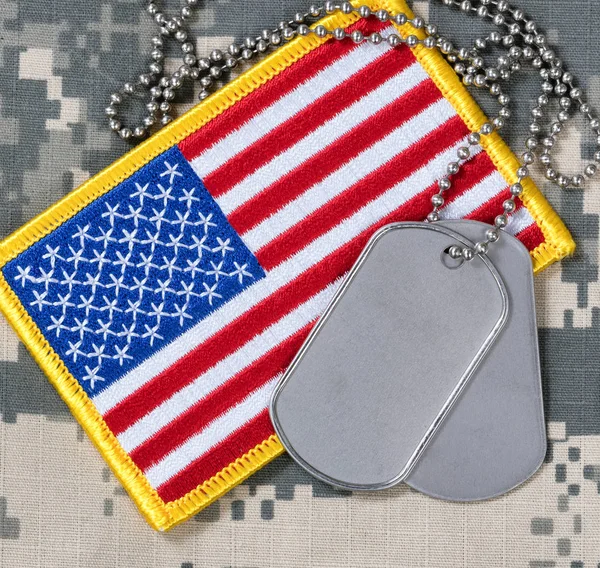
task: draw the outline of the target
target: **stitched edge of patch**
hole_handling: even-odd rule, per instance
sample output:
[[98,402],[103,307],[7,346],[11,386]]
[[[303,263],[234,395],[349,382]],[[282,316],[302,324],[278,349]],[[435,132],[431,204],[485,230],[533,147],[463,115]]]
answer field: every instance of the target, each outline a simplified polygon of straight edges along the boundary
[[[157,156],[179,142],[327,40],[311,36],[297,38],[270,55],[192,110],[128,153],[15,232],[0,244],[0,308],[24,343],[138,507],[149,524],[157,530],[167,530],[195,514],[285,451],[274,434],[208,480],[176,501],[164,502],[150,485],[143,473],[123,449],[90,399],[49,344],[1,273],[1,267],[61,225],[96,199],[111,190]],[[574,251],[575,244],[564,224],[534,184],[527,180],[522,199],[544,235],[545,241],[531,252],[536,272]],[[470,129],[477,129],[485,120],[485,116],[441,55],[419,46],[413,50],[416,57]],[[483,147],[508,183],[514,182],[517,159],[496,132],[482,140]],[[393,13],[403,12],[410,16],[411,12],[404,0],[354,0],[353,4],[367,4],[373,9],[384,8]],[[331,29],[337,27],[347,27],[360,18],[354,13],[349,15],[337,14],[325,17],[319,22]],[[416,33],[410,26],[402,26],[401,31]]]
[[[576,246],[572,236],[562,220],[554,210],[543,194],[529,177],[523,180],[523,192],[520,198],[540,228],[544,236],[544,242],[531,251],[535,273],[566,256],[572,255]],[[439,51],[428,49],[421,45],[412,49],[416,58],[471,131],[478,131],[488,119],[454,71]],[[521,163],[503,140],[498,132],[494,131],[491,135],[483,136],[480,143],[500,173],[510,185],[518,180],[516,172]],[[383,7],[394,13],[401,11],[412,17],[412,13],[403,0],[382,0]],[[405,34],[413,34],[422,39],[427,36],[423,30],[416,30],[407,24],[398,28]]]

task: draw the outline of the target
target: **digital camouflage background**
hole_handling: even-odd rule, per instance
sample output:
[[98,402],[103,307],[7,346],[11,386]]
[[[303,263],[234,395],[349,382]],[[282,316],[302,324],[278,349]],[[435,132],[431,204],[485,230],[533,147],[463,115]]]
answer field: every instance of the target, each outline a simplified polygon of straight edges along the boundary
[[[4,568],[45,566],[55,568],[77,566],[211,568],[305,567],[373,567],[504,566],[592,568],[600,567],[600,305],[598,228],[600,181],[581,189],[565,191],[539,182],[570,228],[579,246],[576,255],[536,277],[542,363],[550,447],[545,465],[526,485],[499,499],[475,504],[453,504],[431,499],[403,487],[369,495],[338,492],[312,479],[284,456],[196,517],[165,535],[152,532],[4,320],[0,319],[0,564]],[[145,67],[153,28],[140,0],[0,0],[0,236],[5,236],[125,152],[128,147],[109,131],[102,113],[110,93]],[[596,108],[600,108],[600,21],[596,0],[521,0],[521,4],[543,27],[570,69],[577,74]],[[305,0],[205,0],[191,26],[202,54],[308,7]],[[532,73],[509,91],[519,105],[507,137],[515,150],[525,134],[529,109],[540,83]],[[463,20],[436,1],[415,3],[416,11],[441,25],[457,43],[474,33],[474,19]],[[592,138],[572,125],[557,149],[561,163],[574,170],[593,155]],[[180,111],[194,104],[195,96],[190,86],[180,96]]]

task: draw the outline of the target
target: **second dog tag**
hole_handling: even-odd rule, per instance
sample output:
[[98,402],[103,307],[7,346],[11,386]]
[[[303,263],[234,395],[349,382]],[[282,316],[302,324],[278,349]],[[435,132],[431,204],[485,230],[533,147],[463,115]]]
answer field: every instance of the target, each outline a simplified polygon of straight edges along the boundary
[[[546,441],[531,259],[529,252],[520,241],[508,233],[504,233],[498,242],[489,249],[488,256],[502,277],[510,302],[509,316],[503,331],[477,370],[449,415],[405,481],[414,488],[433,496],[451,500],[477,500],[489,498],[504,493],[528,479],[540,467],[546,452]],[[489,227],[481,222],[462,221],[443,221],[444,225],[474,240]]]
[[451,245],[473,246],[472,242],[453,230],[436,224],[398,223],[383,228],[375,234],[348,275],[275,390],[271,403],[271,417],[280,440],[295,460],[314,475],[331,484],[350,489],[380,489],[394,485],[407,476],[507,320],[508,298],[500,277],[489,259],[478,255],[469,262],[454,261],[446,252]]

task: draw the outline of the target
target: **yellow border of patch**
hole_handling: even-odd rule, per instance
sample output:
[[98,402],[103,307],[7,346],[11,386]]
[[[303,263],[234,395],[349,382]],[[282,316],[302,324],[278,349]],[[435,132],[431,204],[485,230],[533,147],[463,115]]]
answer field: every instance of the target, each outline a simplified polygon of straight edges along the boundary
[[[92,402],[48,343],[0,272],[0,308],[54,386],[153,528],[163,531],[194,515],[284,451],[276,436],[272,436],[207,481],[175,502],[164,502],[110,431]],[[180,141],[326,41],[311,36],[297,38],[272,54],[157,134],[131,151],[0,243],[0,269],[8,262],[55,229],[97,198],[111,190],[145,164]],[[543,232],[546,241],[532,252],[535,271],[540,270],[574,251],[575,244],[565,226],[533,183],[526,181],[523,201]],[[416,57],[471,130],[478,129],[485,120],[484,115],[440,53],[420,47],[413,50]],[[482,139],[482,145],[508,183],[514,182],[518,161],[497,133]],[[373,9],[385,8],[392,13],[404,12],[411,17],[410,10],[403,0],[355,0],[354,4],[367,4]],[[329,28],[346,27],[358,20],[356,13],[349,15],[337,14],[323,18],[320,22]],[[404,26],[403,32],[416,33],[410,26]]]

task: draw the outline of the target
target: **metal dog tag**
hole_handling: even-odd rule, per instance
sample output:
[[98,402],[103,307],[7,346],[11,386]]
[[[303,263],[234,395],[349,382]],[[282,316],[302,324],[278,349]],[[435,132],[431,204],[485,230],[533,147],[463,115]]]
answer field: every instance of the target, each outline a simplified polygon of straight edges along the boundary
[[453,245],[473,246],[472,242],[451,229],[438,224],[398,223],[383,228],[375,234],[353,267],[275,390],[271,402],[271,417],[280,440],[295,460],[315,476],[334,485],[350,489],[382,489],[396,484],[407,476],[507,320],[508,300],[502,280],[489,259],[479,256],[456,267],[446,251]]
[[[489,249],[488,256],[500,274],[507,290],[510,306],[507,323],[452,410],[406,480],[409,485],[429,495],[451,500],[476,500],[489,498],[504,493],[528,479],[540,467],[546,452],[546,440],[535,312],[532,265],[529,253],[520,241],[508,234],[503,233],[501,239]],[[477,239],[489,226],[471,221],[449,221],[442,224],[472,239]]]

